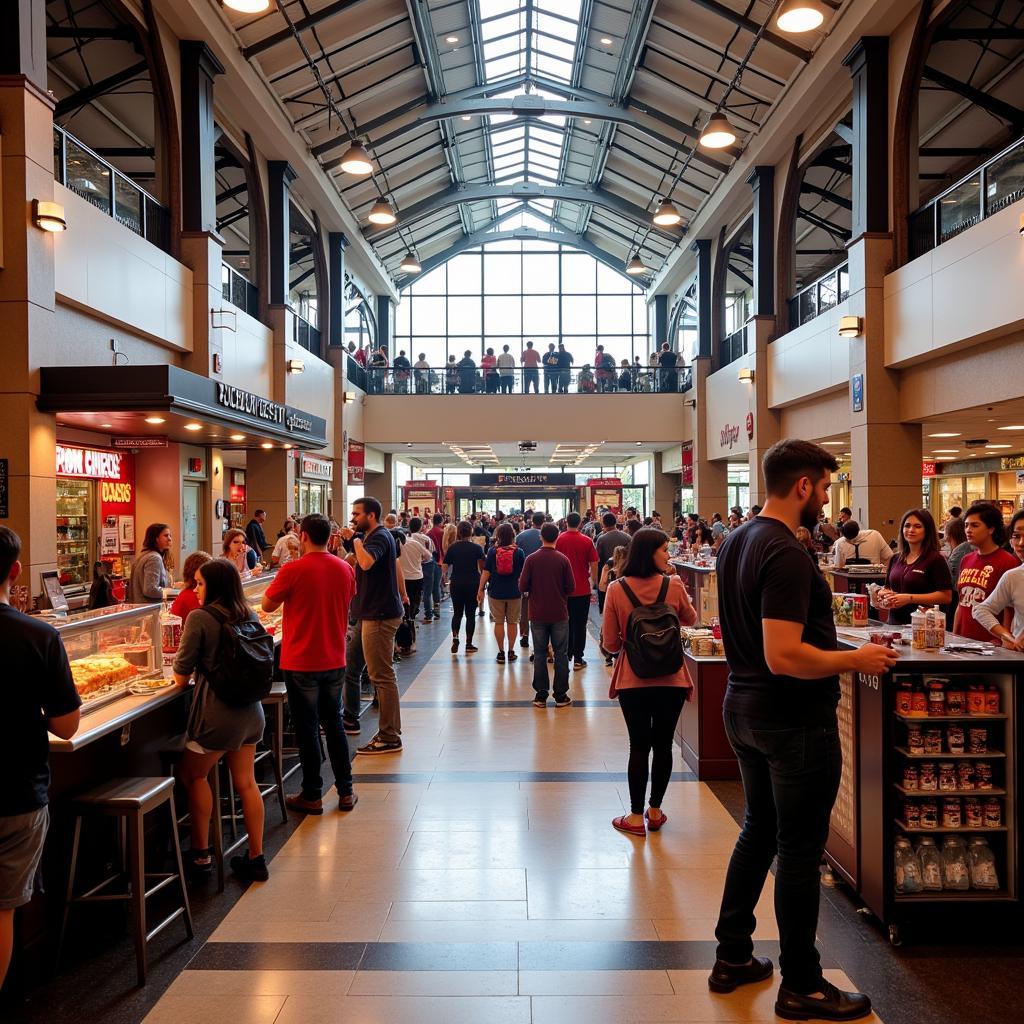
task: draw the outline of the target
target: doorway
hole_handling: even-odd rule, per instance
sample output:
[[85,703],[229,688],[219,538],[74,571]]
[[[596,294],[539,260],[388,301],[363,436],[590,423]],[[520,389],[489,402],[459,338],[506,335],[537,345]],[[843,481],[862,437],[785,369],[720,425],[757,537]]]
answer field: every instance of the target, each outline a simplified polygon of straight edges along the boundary
[[189,553],[204,549],[200,540],[202,531],[202,483],[186,481],[183,484],[182,509],[182,523],[181,538],[182,564]]

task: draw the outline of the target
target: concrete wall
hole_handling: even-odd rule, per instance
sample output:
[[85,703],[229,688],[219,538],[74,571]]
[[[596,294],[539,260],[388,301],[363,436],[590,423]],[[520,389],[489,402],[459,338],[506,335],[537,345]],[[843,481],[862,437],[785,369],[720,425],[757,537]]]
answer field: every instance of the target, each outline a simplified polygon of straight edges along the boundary
[[707,437],[707,458],[711,460],[732,459],[747,455],[750,446],[745,421],[748,413],[754,412],[754,401],[752,385],[738,380],[738,372],[741,367],[753,367],[754,357],[748,354],[710,375],[707,380],[703,413],[706,419]]
[[775,408],[799,401],[846,383],[849,378],[849,343],[838,336],[839,318],[848,312],[848,300],[779,338],[768,346],[768,399],[770,407]]

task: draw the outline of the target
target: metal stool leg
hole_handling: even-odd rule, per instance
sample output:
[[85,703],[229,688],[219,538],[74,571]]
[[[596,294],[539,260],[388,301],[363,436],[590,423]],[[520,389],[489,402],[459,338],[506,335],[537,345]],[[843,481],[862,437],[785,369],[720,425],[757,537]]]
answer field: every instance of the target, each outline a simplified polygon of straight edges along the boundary
[[219,767],[220,761],[210,771],[208,778],[212,794],[212,805],[215,812],[211,815],[210,830],[210,840],[212,847],[217,876],[217,892],[223,892],[225,887],[223,824],[220,812],[221,806],[221,797]]
[[278,801],[284,822],[288,822],[288,815],[284,791],[283,764],[283,705],[279,704],[274,708],[274,725],[271,733],[272,751],[272,764],[274,777],[277,788]]
[[145,985],[147,972],[146,929],[146,887],[144,857],[144,839],[143,816],[141,811],[130,811],[128,815],[128,843],[133,933],[136,954],[138,983],[140,987]]
[[172,791],[168,802],[170,814],[176,867],[184,912],[185,925],[187,937],[191,940],[194,936],[194,927],[188,897],[181,850],[177,825],[177,817],[174,796]]
[[55,973],[59,971],[63,951],[70,911],[72,904],[82,826],[82,816],[76,816],[74,829],[69,873],[65,896],[65,902],[55,958],[54,969]]

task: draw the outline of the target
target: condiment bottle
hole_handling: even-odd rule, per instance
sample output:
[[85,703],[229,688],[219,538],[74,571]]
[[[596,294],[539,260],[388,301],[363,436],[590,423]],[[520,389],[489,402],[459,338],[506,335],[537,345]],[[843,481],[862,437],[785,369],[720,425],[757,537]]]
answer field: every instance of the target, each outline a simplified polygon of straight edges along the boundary
[[946,707],[945,686],[943,681],[938,679],[930,679],[927,684],[927,714],[931,717],[936,717],[945,716],[946,712]]
[[896,709],[897,713],[903,716],[909,716],[912,711],[913,690],[912,683],[909,679],[902,679],[899,683],[896,695]]
[[997,686],[993,683],[988,686],[985,691],[985,714],[992,715],[996,715],[1000,714],[1001,704],[1001,695]]

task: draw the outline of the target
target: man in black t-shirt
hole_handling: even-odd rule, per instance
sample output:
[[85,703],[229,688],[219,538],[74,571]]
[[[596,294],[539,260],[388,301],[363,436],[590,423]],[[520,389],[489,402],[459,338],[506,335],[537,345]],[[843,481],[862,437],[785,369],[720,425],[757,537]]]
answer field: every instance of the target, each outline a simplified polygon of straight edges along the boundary
[[563,394],[568,393],[573,363],[573,355],[560,343],[558,346],[557,361],[558,371],[558,385],[557,392]]
[[397,549],[393,535],[380,521],[382,509],[379,501],[371,496],[355,500],[352,506],[352,528],[342,528],[341,537],[352,545],[352,559],[356,572],[356,593],[349,613],[355,621],[348,635],[346,654],[345,704],[345,727],[347,732],[358,732],[359,679],[364,663],[376,692],[380,711],[377,735],[367,744],[357,749],[359,754],[383,754],[402,751],[400,701],[393,661],[395,635],[401,622],[408,598],[397,557]]
[[739,985],[768,979],[774,969],[770,960],[753,956],[754,911],[774,856],[778,855],[775,904],[780,938],[782,979],[775,1011],[788,1019],[853,1020],[870,1013],[870,1000],[864,994],[842,992],[823,978],[815,942],[819,897],[819,868],[843,765],[836,716],[840,672],[885,673],[898,657],[894,651],[868,643],[855,651],[838,651],[828,584],[795,537],[797,527],[813,528],[828,497],[831,473],[839,467],[830,452],[812,443],[790,439],[775,444],[764,456],[763,471],[768,499],[760,515],[725,539],[718,555],[719,611],[730,677],[723,708],[726,731],[739,762],[746,803],[746,818],[729,865],[717,929],[717,959],[708,983],[715,992],[730,992]]
[[3,684],[0,689],[4,709],[0,737],[0,987],[12,957],[14,909],[31,901],[48,826],[49,748],[48,731],[65,740],[73,736],[79,726],[81,700],[73,684],[69,663],[59,635],[51,625],[13,609],[10,604],[10,589],[22,572],[20,537],[6,526],[0,526],[0,649],[3,653]]

